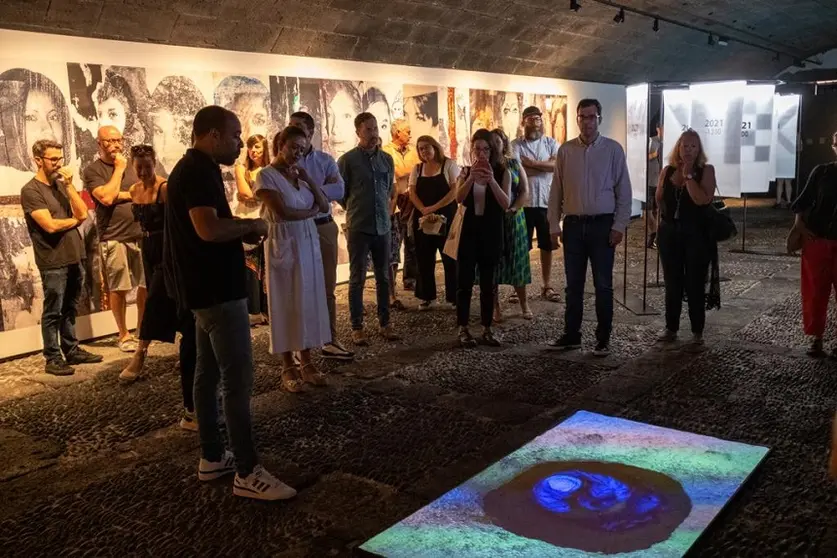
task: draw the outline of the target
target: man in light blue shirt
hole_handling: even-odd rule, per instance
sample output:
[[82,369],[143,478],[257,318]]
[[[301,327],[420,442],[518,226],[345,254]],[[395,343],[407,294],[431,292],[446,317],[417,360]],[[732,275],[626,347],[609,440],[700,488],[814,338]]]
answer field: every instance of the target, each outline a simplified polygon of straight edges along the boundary
[[559,247],[553,244],[547,218],[547,214],[555,161],[559,147],[555,139],[544,135],[541,109],[531,105],[523,111],[522,120],[524,131],[524,137],[514,140],[512,146],[515,157],[520,161],[527,175],[530,194],[524,210],[528,231],[529,249],[532,249],[533,233],[537,232],[538,247],[540,251],[541,267],[543,284],[542,299],[558,303],[559,297],[551,285],[552,252]]
[[[347,349],[338,341],[336,323],[336,304],[335,295],[338,259],[338,239],[339,229],[334,220],[329,205],[329,211],[315,217],[322,257],[326,289],[327,305],[329,313],[332,342],[322,347],[322,357],[338,360],[352,360],[355,354]],[[329,154],[316,149],[310,144],[315,131],[315,123],[313,117],[305,112],[297,112],[291,115],[289,124],[305,131],[309,142],[309,146],[304,156],[298,162],[298,166],[302,167],[315,182],[322,185],[322,190],[330,203],[343,199],[345,190],[343,179],[334,158]]]

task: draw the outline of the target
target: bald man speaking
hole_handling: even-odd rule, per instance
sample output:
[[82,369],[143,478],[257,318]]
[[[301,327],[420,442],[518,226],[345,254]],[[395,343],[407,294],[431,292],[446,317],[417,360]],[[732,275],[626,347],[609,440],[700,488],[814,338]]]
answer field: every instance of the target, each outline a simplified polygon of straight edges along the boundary
[[134,220],[129,190],[132,184],[138,182],[138,178],[126,159],[122,133],[114,126],[105,126],[99,129],[97,138],[99,158],[83,170],[84,187],[91,195],[95,203],[95,213],[103,276],[109,295],[109,301],[119,333],[118,346],[123,352],[136,352],[138,341],[131,335],[126,322],[126,295],[137,286],[138,327],[142,320],[146,296],[145,281],[140,246],[142,233],[138,223]]

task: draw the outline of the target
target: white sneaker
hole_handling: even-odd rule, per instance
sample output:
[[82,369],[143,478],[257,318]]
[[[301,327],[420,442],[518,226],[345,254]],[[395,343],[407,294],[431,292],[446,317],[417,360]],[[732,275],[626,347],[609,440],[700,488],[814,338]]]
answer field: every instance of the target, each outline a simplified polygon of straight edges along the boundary
[[226,451],[220,461],[214,462],[201,458],[200,460],[198,477],[200,481],[211,481],[232,473],[235,471],[235,458],[233,452]]
[[272,501],[273,500],[281,500],[293,498],[297,493],[294,489],[274,477],[260,465],[256,465],[251,474],[243,478],[238,474],[235,475],[233,491],[234,495],[249,498]]

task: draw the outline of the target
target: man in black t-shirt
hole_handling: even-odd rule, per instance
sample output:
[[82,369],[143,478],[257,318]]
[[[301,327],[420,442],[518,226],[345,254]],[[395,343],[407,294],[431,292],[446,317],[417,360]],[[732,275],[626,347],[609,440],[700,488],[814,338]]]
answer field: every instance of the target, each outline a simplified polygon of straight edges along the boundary
[[72,184],[72,171],[63,166],[63,145],[50,140],[39,140],[32,146],[33,154],[38,170],[35,176],[21,190],[21,203],[34,251],[36,264],[41,274],[44,296],[44,304],[41,324],[47,373],[60,376],[73,375],[72,364],[101,362],[104,357],[87,352],[79,347],[74,327],[78,303],[82,292],[84,277],[84,268],[81,264],[84,254],[83,243],[77,227],[87,218],[87,207]]
[[[242,147],[240,122],[234,113],[217,106],[202,108],[196,115],[193,124],[193,146],[173,168],[168,183],[164,236],[164,259],[178,304],[192,311],[196,319],[197,362],[195,371],[194,396],[202,454],[199,465],[199,479],[207,481],[235,472],[234,495],[265,500],[287,499],[297,494],[294,490],[271,475],[259,465],[252,437],[250,403],[253,375],[253,359],[246,291],[246,273],[242,241],[257,244],[269,229],[263,219],[234,219],[227,201],[219,164],[233,165]],[[216,392],[222,381],[227,430],[234,453],[224,450],[219,430]]]
[[83,174],[84,185],[95,201],[96,220],[104,278],[109,294],[109,300],[118,330],[118,346],[124,352],[134,352],[137,348],[137,342],[130,334],[126,321],[126,295],[132,288],[137,287],[138,328],[141,323],[146,296],[145,280],[139,241],[142,235],[139,224],[134,220],[129,188],[139,180],[123,153],[123,136],[114,126],[103,126],[98,133],[99,158],[84,169]]

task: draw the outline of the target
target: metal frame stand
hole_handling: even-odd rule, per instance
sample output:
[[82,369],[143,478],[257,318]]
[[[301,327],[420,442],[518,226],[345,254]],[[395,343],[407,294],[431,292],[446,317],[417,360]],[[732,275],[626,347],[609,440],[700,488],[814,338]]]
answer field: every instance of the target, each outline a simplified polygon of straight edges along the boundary
[[621,293],[614,289],[614,301],[636,315],[644,316],[659,315],[659,312],[655,310],[647,304],[647,289],[645,283],[647,282],[648,262],[648,250],[647,246],[648,234],[648,227],[644,225],[645,233],[645,239],[644,246],[645,254],[643,276],[643,292],[642,297],[632,292],[628,292],[627,284],[628,250],[628,233],[630,229],[630,223],[626,229],[623,241],[624,246],[623,255],[623,279]]

